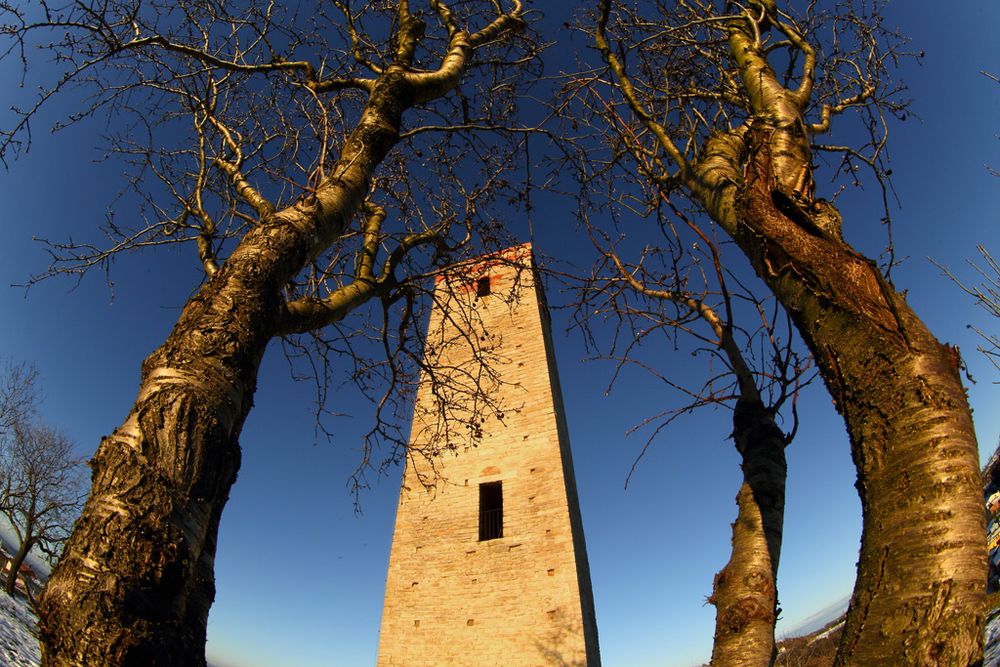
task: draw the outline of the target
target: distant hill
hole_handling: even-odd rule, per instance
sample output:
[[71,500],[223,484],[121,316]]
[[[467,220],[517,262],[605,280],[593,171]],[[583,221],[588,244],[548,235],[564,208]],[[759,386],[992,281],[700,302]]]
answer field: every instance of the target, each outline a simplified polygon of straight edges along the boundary
[[844,612],[842,611],[837,617],[822,627],[808,634],[779,641],[777,645],[778,655],[774,667],[830,667],[833,662],[844,626]]
[[[807,619],[777,644],[779,653],[775,667],[828,667],[832,664],[843,628],[844,615],[849,598],[846,598]],[[993,592],[988,601],[990,610],[987,616],[987,623],[985,631],[985,644],[984,667],[1000,667],[1000,593]],[[994,534],[1000,525],[1000,507],[991,507],[991,501],[1000,489],[1000,444],[983,469],[984,494]],[[996,564],[999,558],[1000,547],[995,546],[991,551],[991,590],[996,590],[998,571]]]
[[777,637],[779,641],[787,639],[797,638],[812,634],[828,627],[835,620],[842,618],[846,612],[851,597],[847,595],[801,621],[790,630],[778,632]]

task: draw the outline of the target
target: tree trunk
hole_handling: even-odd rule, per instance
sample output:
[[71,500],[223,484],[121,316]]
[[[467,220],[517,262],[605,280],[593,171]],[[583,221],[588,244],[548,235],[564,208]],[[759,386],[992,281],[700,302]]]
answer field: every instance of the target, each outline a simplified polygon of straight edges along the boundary
[[743,392],[734,411],[734,441],[743,458],[743,482],[737,496],[738,516],[733,528],[731,559],[716,576],[710,601],[718,609],[711,664],[715,667],[768,667],[775,658],[774,628],[778,612],[776,578],[781,549],[786,475],[787,471],[784,452],[786,441],[772,414],[756,396],[749,396]]
[[[9,563],[11,570],[4,582],[4,590],[9,596],[14,596],[15,592],[16,582],[20,569],[33,545],[33,543],[30,539],[22,542],[16,554]],[[29,584],[25,581],[26,591]]]
[[203,665],[207,612],[214,598],[213,562],[219,518],[241,461],[237,437],[251,405],[258,365],[270,335],[270,322],[276,320],[279,292],[275,283],[262,290],[265,277],[228,263],[186,306],[168,341],[144,362],[139,396],[125,423],[103,441],[92,461],[92,491],[42,598],[40,626],[44,665]]
[[223,266],[186,305],[168,340],[143,363],[139,395],[126,421],[102,442],[91,463],[93,489],[40,602],[40,630],[44,666],[203,666],[208,610],[214,598],[214,559],[219,519],[240,465],[239,433],[252,404],[258,369],[267,344],[286,325],[287,312],[281,290],[304,265],[342,233],[363,200],[376,167],[397,139],[402,111],[411,99],[400,71],[391,69],[378,82],[356,129],[346,141],[332,179],[289,208],[266,217],[247,234]]
[[737,198],[733,236],[791,315],[814,355],[825,382],[845,420],[858,473],[857,485],[863,509],[863,529],[858,575],[837,660],[837,665],[973,665],[981,662],[986,567],[984,514],[976,442],[966,398],[959,377],[959,359],[956,350],[938,342],[874,266],[835,236],[821,232],[810,210],[789,209],[775,191],[770,147],[777,129],[760,123],[749,131],[745,176]]

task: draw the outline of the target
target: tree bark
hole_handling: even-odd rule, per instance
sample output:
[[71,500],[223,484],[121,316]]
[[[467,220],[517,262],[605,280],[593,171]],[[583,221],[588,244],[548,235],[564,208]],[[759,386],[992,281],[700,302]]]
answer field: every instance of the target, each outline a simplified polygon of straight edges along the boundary
[[768,667],[775,658],[774,628],[778,613],[776,580],[782,539],[785,486],[787,471],[784,451],[786,442],[783,434],[774,421],[774,415],[761,401],[756,391],[748,392],[744,389],[734,411],[734,441],[742,456],[743,482],[737,496],[738,516],[732,527],[732,549],[730,561],[716,576],[710,601],[717,609],[715,634],[711,664],[716,667]]
[[44,666],[204,666],[207,614],[214,597],[214,560],[219,519],[240,465],[239,433],[252,405],[258,368],[268,342],[286,326],[287,312],[281,290],[312,257],[341,235],[362,202],[375,168],[398,138],[402,112],[413,99],[402,71],[390,68],[378,81],[358,125],[346,141],[332,176],[312,195],[266,218],[247,234],[220,270],[188,302],[167,341],[143,363],[139,395],[126,421],[102,442],[92,461],[92,491],[40,602],[40,628]]
[[[665,190],[681,185],[738,244],[757,272],[794,319],[848,428],[864,519],[857,580],[837,660],[838,665],[973,665],[981,662],[986,569],[984,517],[977,448],[968,403],[960,381],[958,352],[938,342],[871,261],[857,253],[841,239],[840,214],[831,203],[815,198],[810,134],[827,130],[830,114],[852,106],[875,105],[879,72],[862,73],[861,63],[848,59],[837,64],[858,67],[859,92],[821,109],[822,123],[806,124],[816,72],[816,51],[771,0],[754,2],[727,18],[715,15],[727,34],[730,62],[739,68],[747,121],[713,133],[698,148],[697,162],[689,162],[685,154],[699,130],[679,130],[689,142],[683,151],[645,105],[604,33],[612,3],[603,0],[595,40],[629,106],[678,171],[648,169],[654,154],[634,149],[641,170],[652,175]],[[801,75],[794,76],[796,56],[784,77],[777,76],[768,60],[772,47],[786,39],[802,56]],[[686,118],[699,128],[706,117],[693,110]],[[761,36],[775,27],[782,33],[777,42]],[[797,77],[797,89],[787,87]]]
[[[26,540],[21,543],[17,552],[9,563],[11,570],[4,582],[4,590],[9,596],[14,596],[15,592],[16,582],[20,569],[33,545],[32,540]],[[27,590],[27,581],[25,584]]]
[[813,353],[826,384],[846,423],[858,476],[857,485],[863,509],[863,530],[857,580],[836,665],[973,665],[981,662],[986,567],[984,518],[976,441],[966,397],[960,381],[958,351],[939,343],[872,263],[836,237],[820,232],[811,210],[791,208],[776,190],[771,152],[774,134],[786,131],[760,121],[748,131],[744,174],[735,203],[736,221],[728,230],[790,314]]

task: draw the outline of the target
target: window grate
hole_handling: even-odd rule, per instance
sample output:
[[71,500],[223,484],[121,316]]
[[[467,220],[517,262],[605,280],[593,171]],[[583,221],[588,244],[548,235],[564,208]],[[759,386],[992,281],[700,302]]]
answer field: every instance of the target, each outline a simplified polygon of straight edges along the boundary
[[503,505],[502,482],[501,481],[480,484],[479,541],[487,541],[503,537]]

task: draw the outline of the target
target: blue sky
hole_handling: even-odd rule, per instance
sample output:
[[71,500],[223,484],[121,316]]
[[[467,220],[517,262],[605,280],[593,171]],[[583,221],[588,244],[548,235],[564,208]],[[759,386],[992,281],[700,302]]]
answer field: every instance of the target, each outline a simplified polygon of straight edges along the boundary
[[[396,470],[362,495],[363,514],[355,514],[347,482],[368,417],[365,406],[348,392],[335,394],[331,408],[353,416],[338,419],[335,442],[313,444],[311,387],[291,380],[279,348],[273,345],[265,358],[254,408],[242,433],[243,465],[222,520],[217,561],[217,598],[209,619],[209,656],[222,667],[321,667],[373,665],[400,471]],[[645,439],[623,435],[628,428],[679,399],[641,375],[628,376],[609,397],[603,394],[612,368],[588,361],[577,336],[563,333],[564,313],[554,314],[554,333],[581,500],[605,666],[687,666],[709,658],[715,609],[705,604],[714,573],[726,563],[740,475],[726,410],[703,411],[676,422],[652,447],[625,491],[624,480]],[[120,186],[120,164],[95,161],[99,125],[91,122],[50,136],[39,122],[32,152],[0,174],[4,235],[0,259],[0,355],[35,363],[41,372],[45,419],[69,433],[84,455],[123,420],[136,394],[140,361],[164,339],[199,276],[193,254],[172,250],[121,258],[112,266],[113,300],[100,274],[89,275],[77,285],[58,279],[26,291],[12,286],[46,267],[45,251],[32,238],[90,238]],[[939,339],[960,345],[976,383],[969,386],[983,458],[993,451],[1000,433],[1000,377],[975,350],[977,343],[967,324],[997,329],[927,258],[931,257],[972,280],[965,262],[982,242],[999,255],[1000,179],[990,176],[985,165],[1000,169],[1000,86],[980,75],[980,70],[1000,72],[992,31],[1000,22],[1000,6],[992,2],[942,4],[910,0],[889,14],[926,57],[903,71],[919,119],[893,127],[893,170],[902,206],[894,212],[897,256],[909,258],[893,276]],[[789,451],[788,499],[779,589],[784,622],[789,626],[851,592],[861,517],[848,445],[841,423],[821,385],[802,396],[800,431]],[[535,248],[543,254],[583,263],[584,241],[575,238],[572,212],[564,200],[539,198],[533,225]],[[846,237],[871,254],[879,249],[878,213],[868,194],[846,196],[842,210]],[[685,374],[689,361],[664,355],[664,363]],[[68,110],[57,102],[48,111],[49,122]],[[547,297],[555,305],[567,298],[553,286]],[[0,85],[14,86],[9,69],[1,69]],[[528,241],[526,221],[514,223]]]

